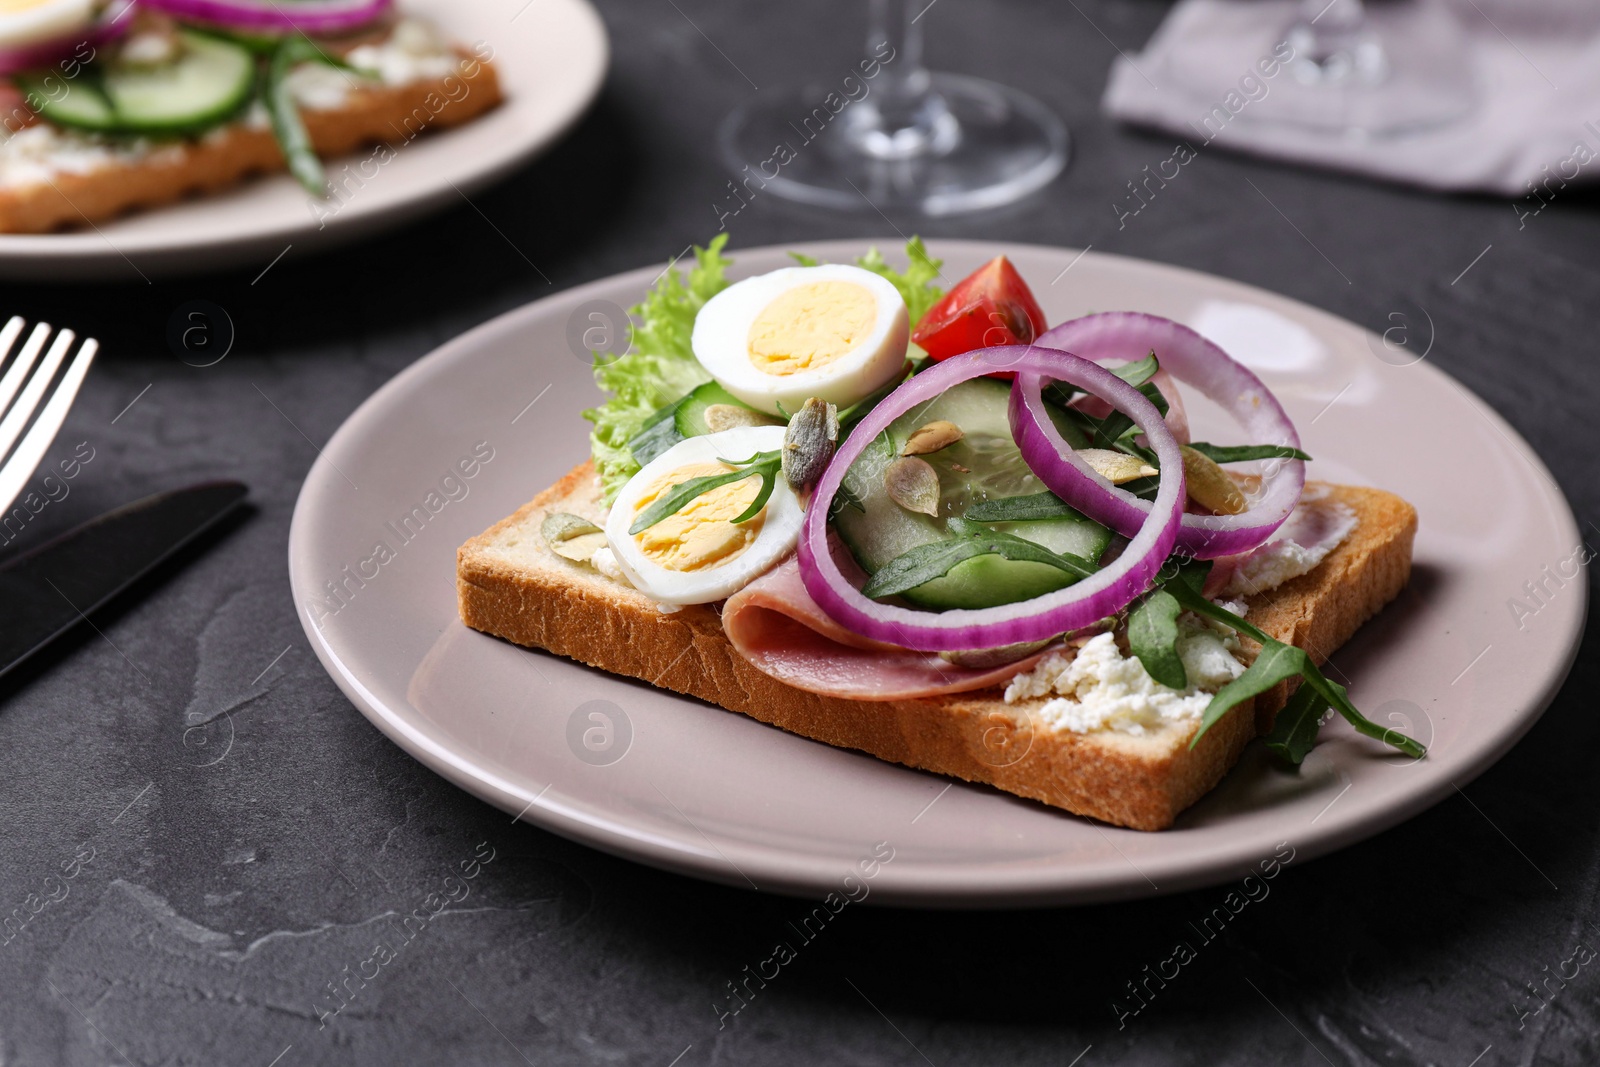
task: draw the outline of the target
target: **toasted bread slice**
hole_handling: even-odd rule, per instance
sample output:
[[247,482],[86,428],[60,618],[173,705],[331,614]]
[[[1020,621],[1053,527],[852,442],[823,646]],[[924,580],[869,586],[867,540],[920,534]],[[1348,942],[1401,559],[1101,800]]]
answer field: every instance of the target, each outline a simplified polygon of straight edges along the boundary
[[[0,233],[39,233],[94,224],[129,211],[173,202],[191,194],[217,192],[257,173],[281,171],[287,166],[271,128],[265,123],[242,118],[197,138],[109,153],[106,161],[89,169],[61,169],[42,180],[0,186]],[[368,145],[386,144],[394,152],[421,133],[465,123],[496,106],[503,98],[493,64],[457,47],[457,72],[397,85],[362,85],[351,90],[337,107],[302,108],[302,117],[316,152],[326,160]],[[329,167],[332,190],[324,217],[335,214],[355,183],[371,179],[384,159],[361,162],[370,173],[344,176],[336,165]]]
[[[693,606],[665,615],[642,593],[551,552],[539,531],[543,516],[555,510],[601,519],[594,468],[585,462],[511,516],[464,544],[458,552],[459,613],[475,629],[712,702],[813,739],[864,751],[890,761],[982,783],[1110,823],[1147,831],[1168,828],[1179,813],[1215,786],[1285,701],[1283,688],[1223,718],[1190,750],[1194,723],[1139,736],[1109,731],[1082,734],[1049,729],[1031,713],[1041,702],[1005,704],[998,689],[904,701],[862,702],[814,694],[782,684],[749,664],[725,638],[715,606]],[[1367,488],[1331,486],[1326,491],[1355,510],[1357,530],[1313,571],[1249,600],[1251,620],[1279,640],[1296,642],[1321,662],[1405,586],[1417,520],[1413,507],[1391,494]]]

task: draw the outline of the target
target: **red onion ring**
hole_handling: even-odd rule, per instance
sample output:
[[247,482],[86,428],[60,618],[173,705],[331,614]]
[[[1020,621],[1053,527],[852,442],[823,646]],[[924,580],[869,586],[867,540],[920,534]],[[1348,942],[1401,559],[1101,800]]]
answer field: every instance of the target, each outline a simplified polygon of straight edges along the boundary
[[132,15],[136,6],[133,0],[122,0],[107,8],[97,20],[82,30],[69,35],[15,48],[0,49],[0,76],[48,67],[63,58],[74,55],[76,50],[86,45],[95,48],[125,33],[132,22]]
[[[1033,345],[986,348],[955,356],[918,373],[878,404],[857,425],[824,472],[807,509],[798,546],[798,559],[806,591],[835,620],[861,636],[921,651],[977,649],[1045,639],[1092,624],[1118,611],[1148,588],[1173,547],[1186,491],[1177,442],[1154,405],[1137,390],[1100,366],[1070,354]],[[1159,489],[1151,513],[1119,558],[1106,568],[1063,589],[1027,601],[990,608],[928,612],[879,603],[866,597],[845,576],[829,545],[827,517],[849,467],[892,420],[956,384],[998,371],[1013,371],[1062,380],[1107,399],[1146,433],[1162,465]],[[1035,447],[1038,460],[1051,467],[1061,467],[1064,461]]]
[[[1035,343],[1067,349],[1097,363],[1136,360],[1154,350],[1162,367],[1228,411],[1246,431],[1250,441],[1299,448],[1298,432],[1277,399],[1255,374],[1192,329],[1165,318],[1136,312],[1107,312],[1077,318],[1047,331]],[[1012,429],[1028,463],[1052,491],[1092,518],[1127,537],[1140,528],[1151,513],[1153,505],[1114,485],[1077,459],[1048,416],[1041,395],[1045,375],[1019,375],[1012,399]],[[1260,490],[1248,511],[1235,515],[1183,515],[1175,550],[1204,560],[1244,552],[1261,545],[1286,520],[1299,500],[1306,480],[1303,460],[1275,460],[1264,471]]]
[[144,6],[165,12],[181,19],[189,19],[249,31],[327,33],[338,33],[353,30],[373,22],[392,6],[393,0],[298,0],[278,4],[272,0],[139,0]]

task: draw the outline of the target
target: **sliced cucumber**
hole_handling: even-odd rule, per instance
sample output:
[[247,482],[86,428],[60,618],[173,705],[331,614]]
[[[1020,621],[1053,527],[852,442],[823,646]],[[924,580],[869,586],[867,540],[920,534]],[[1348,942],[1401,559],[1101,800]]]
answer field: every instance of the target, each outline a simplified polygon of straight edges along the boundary
[[[976,379],[953,386],[934,401],[899,418],[864,451],[847,473],[846,486],[862,506],[838,505],[834,518],[835,527],[862,567],[871,573],[912,548],[949,537],[945,521],[987,501],[1043,492],[1045,487],[1028,467],[1012,439],[1008,416],[1010,385],[993,379]],[[954,567],[949,574],[903,594],[907,601],[930,608],[977,608],[1029,599],[1068,585],[1073,578],[1046,564],[1006,560],[994,555],[972,558]],[[950,421],[965,433],[961,441],[923,457],[939,475],[941,490],[938,518],[908,511],[889,498],[884,482],[884,469],[897,458],[913,430],[936,420]],[[1074,512],[1059,518],[996,524],[996,528],[1053,549],[1097,561],[1110,542],[1109,530]]]
[[258,66],[255,57],[244,47],[209,35],[187,30],[178,30],[181,53],[172,62],[150,67],[110,63],[95,72],[97,77],[68,87],[66,92],[52,95],[45,84],[23,78],[18,81],[45,118],[62,126],[106,133],[174,136],[202,132],[233,117],[248,104],[255,90]]
[[1105,527],[1080,514],[1072,517],[1024,522],[991,524],[993,529],[1026,539],[1056,552],[1075,556],[1097,562],[1110,544],[1112,533]]
[[108,132],[118,129],[114,110],[98,84],[85,73],[76,83],[67,83],[52,75],[40,78],[29,75],[18,75],[15,82],[28,104],[48,120],[60,126],[96,132]]
[[688,394],[675,410],[674,417],[675,428],[682,437],[700,436],[713,432],[707,425],[705,419],[706,410],[715,405],[727,405],[748,411],[752,417],[752,424],[765,424],[780,425],[782,421],[751,408],[728,392],[715,381],[710,381],[699,386]]
[[125,130],[155,134],[182,134],[206,129],[232,117],[247,105],[255,89],[257,74],[256,58],[244,47],[204,34],[180,29],[181,54],[174,62],[154,67],[114,66],[105,73],[104,90]]

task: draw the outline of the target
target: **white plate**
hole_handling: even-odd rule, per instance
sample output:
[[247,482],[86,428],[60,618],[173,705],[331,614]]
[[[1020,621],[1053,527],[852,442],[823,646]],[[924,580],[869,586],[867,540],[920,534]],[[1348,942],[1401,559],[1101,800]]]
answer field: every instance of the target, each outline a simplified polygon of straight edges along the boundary
[[[130,280],[259,262],[262,267],[292,243],[297,255],[347,241],[458,201],[551,145],[582,115],[602,85],[610,51],[603,22],[587,0],[540,0],[520,13],[512,6],[430,0],[400,0],[400,10],[432,19],[450,38],[468,45],[487,42],[506,96],[501,106],[465,125],[418,138],[355,191],[325,223],[312,211],[309,195],[285,173],[252,180],[222,194],[183,201],[77,231],[40,235],[0,235],[0,277],[24,280]],[[328,161],[331,173],[358,156]]]
[[[825,894],[882,840],[895,852],[873,882],[871,900],[950,906],[987,906],[1139,897],[1241,878],[1286,843],[1297,863],[1376,833],[1451,794],[1504,753],[1551,701],[1575,657],[1586,611],[1586,583],[1558,577],[1576,565],[1579,536],[1569,508],[1537,457],[1501,418],[1427,361],[1401,367],[1423,346],[1395,349],[1355,325],[1271,293],[1189,271],[1113,256],[1038,247],[933,241],[952,280],[1003,251],[1033,283],[1052,322],[1093,309],[1136,308],[1184,320],[1221,341],[1272,385],[1303,433],[1315,478],[1384,487],[1411,499],[1421,514],[1412,587],[1336,654],[1332,670],[1370,717],[1431,744],[1430,756],[1415,763],[1335,722],[1298,774],[1274,765],[1257,742],[1220,787],[1160,834],[1110,828],[1031,802],[814,743],[727,711],[466,630],[455,615],[454,548],[510,512],[586,456],[586,426],[577,413],[597,399],[586,365],[571,351],[604,303],[631,306],[661,270],[655,266],[567,291],[504,315],[451,342],[389,382],[349,418],[312,469],[297,505],[290,540],[291,583],[309,638],[331,675],[367,717],[426,765],[487,801],[555,832],[623,856],[717,881],[788,893]],[[789,264],[784,248],[736,252],[739,276]],[[494,454],[468,481],[440,482],[479,441]],[[841,261],[866,248],[867,240],[791,246]],[[1530,581],[1546,583],[1541,607],[1514,614],[1507,605]],[[1204,404],[1190,404],[1200,435],[1227,439]],[[317,611],[332,582],[343,585],[345,601]]]

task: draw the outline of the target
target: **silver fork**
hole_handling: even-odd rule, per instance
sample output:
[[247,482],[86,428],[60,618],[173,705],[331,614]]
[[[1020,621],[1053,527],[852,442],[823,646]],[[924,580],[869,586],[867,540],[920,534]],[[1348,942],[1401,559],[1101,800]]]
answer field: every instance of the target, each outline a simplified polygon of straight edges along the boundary
[[[37,324],[13,360],[10,353],[26,324],[20,316],[13,316],[0,331],[0,411],[0,512],[4,512],[21,492],[58,432],[98,349],[98,341],[86,338],[58,382],[56,374],[77,336],[71,330],[60,330],[40,363],[39,358],[53,329],[46,323]],[[38,417],[28,424],[37,409]]]

